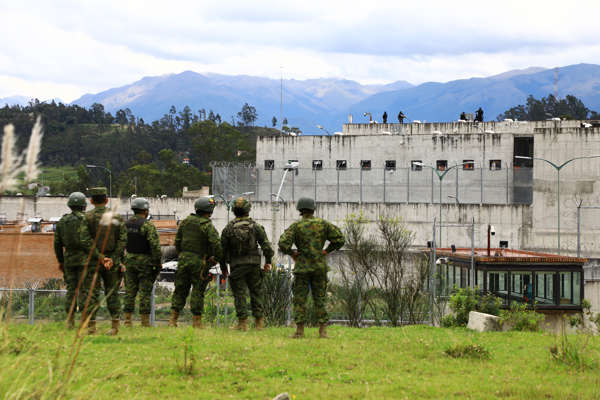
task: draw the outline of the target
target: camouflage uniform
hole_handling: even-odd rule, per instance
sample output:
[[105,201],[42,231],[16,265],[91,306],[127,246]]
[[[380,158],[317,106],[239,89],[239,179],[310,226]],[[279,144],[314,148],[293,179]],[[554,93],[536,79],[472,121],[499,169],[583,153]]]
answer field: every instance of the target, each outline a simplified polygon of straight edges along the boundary
[[[67,289],[65,309],[68,315],[71,310],[71,315],[75,313],[78,307],[80,311],[83,311],[91,285],[94,273],[93,268],[88,268],[85,276],[82,281],[78,295],[77,302],[74,303],[77,289],[79,282],[82,278],[82,274],[88,261],[90,250],[94,248],[92,256],[99,257],[98,252],[94,245],[86,224],[83,212],[77,211],[73,211],[72,213],[64,215],[57,224],[54,239],[54,252],[59,263],[63,264],[63,274]],[[94,286],[88,306],[88,310],[92,310],[97,305],[99,296],[99,284]]]
[[125,256],[126,274],[126,292],[123,310],[126,313],[133,313],[135,308],[135,300],[139,289],[140,292],[139,309],[140,315],[146,315],[150,314],[151,308],[150,299],[153,286],[156,279],[161,269],[161,254],[159,237],[155,226],[141,215],[137,214],[126,222],[127,238],[127,255]]
[[298,252],[293,272],[294,278],[292,290],[293,294],[294,316],[295,323],[306,323],[306,311],[305,307],[309,290],[311,288],[316,313],[319,324],[325,324],[329,320],[325,306],[327,283],[327,276],[328,268],[325,254],[323,254],[323,247],[326,241],[330,242],[325,251],[328,253],[340,249],[344,243],[343,233],[334,225],[323,219],[308,215],[303,215],[301,219],[292,224],[281,236],[279,242],[279,248],[284,254],[293,255],[292,247],[295,243]]
[[[90,233],[95,238],[97,246],[105,257],[111,258],[115,264],[109,270],[101,266],[99,267],[98,271],[102,281],[108,309],[112,318],[117,320],[120,316],[121,307],[120,298],[118,292],[123,275],[120,266],[123,261],[125,247],[127,240],[127,234],[122,217],[118,214],[114,214],[110,226],[101,225],[100,222],[103,216],[108,210],[105,206],[96,205],[95,208],[89,211],[85,215]],[[97,258],[92,260],[90,264],[94,267],[98,264]]]
[[175,288],[172,298],[171,310],[178,313],[184,308],[191,286],[193,286],[190,302],[191,313],[195,316],[201,316],[204,308],[204,296],[206,288],[211,279],[209,272],[211,266],[210,257],[218,261],[221,257],[221,247],[218,233],[209,217],[191,214],[180,224],[176,234],[175,246],[179,256],[177,270],[175,274]]
[[[226,226],[222,232],[221,241],[223,252],[222,265],[228,264],[232,267],[229,278],[235,301],[235,306],[238,320],[247,320],[248,314],[246,299],[246,286],[250,293],[252,315],[257,319],[263,318],[263,272],[261,268],[261,256],[257,247],[258,242],[265,257],[265,264],[270,264],[274,253],[263,227],[248,216],[243,217],[237,217]],[[253,232],[248,235],[252,243],[241,243],[241,239],[236,234],[236,229],[247,229]]]

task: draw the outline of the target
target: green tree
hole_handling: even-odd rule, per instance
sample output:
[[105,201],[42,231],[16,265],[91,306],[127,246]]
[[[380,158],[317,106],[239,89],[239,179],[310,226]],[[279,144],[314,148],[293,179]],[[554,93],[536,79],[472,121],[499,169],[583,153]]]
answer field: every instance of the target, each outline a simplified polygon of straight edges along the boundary
[[246,102],[242,107],[241,111],[237,113],[238,119],[243,126],[253,126],[258,116],[255,107],[251,106]]

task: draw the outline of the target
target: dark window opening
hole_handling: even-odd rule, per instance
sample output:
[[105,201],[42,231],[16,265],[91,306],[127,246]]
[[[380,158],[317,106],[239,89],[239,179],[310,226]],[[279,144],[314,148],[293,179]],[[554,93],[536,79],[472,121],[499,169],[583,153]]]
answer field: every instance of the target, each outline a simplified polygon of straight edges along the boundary
[[371,160],[361,160],[361,169],[364,170],[371,170]]
[[492,170],[500,170],[502,169],[502,165],[501,160],[490,160],[489,165],[489,169]]
[[447,168],[447,160],[437,160],[436,162],[436,166],[437,170],[441,171],[445,171]]
[[463,160],[463,170],[474,170],[474,160]]
[[[514,137],[514,148],[513,152],[515,157],[513,162],[514,168],[533,168],[533,161],[534,139],[533,137]],[[519,158],[521,157],[528,157],[526,158]]]
[[274,170],[274,166],[275,164],[274,160],[265,160],[264,163],[264,169],[267,170]]
[[336,160],[336,169],[339,170],[346,170],[347,168],[347,160]]
[[313,160],[312,163],[312,169],[315,170],[322,170],[323,168],[323,161],[321,160]]
[[423,167],[422,164],[422,160],[412,160],[411,163],[411,170],[414,171],[422,171]]
[[387,171],[396,170],[396,160],[386,160],[385,163],[385,168]]

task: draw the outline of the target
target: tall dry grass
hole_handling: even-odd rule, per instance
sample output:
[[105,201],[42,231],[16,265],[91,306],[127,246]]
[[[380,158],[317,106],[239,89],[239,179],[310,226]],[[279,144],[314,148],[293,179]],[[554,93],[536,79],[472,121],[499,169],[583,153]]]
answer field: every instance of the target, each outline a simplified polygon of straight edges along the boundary
[[[76,370],[76,362],[84,341],[85,333],[92,316],[96,311],[99,305],[90,308],[91,294],[98,282],[99,268],[105,266],[98,260],[95,265],[93,278],[89,294],[86,299],[80,325],[76,331],[70,346],[70,352],[66,348],[65,343],[68,335],[63,335],[52,360],[46,360],[48,364],[48,374],[45,382],[31,382],[26,372],[34,364],[40,362],[34,356],[19,361],[24,365],[17,365],[23,372],[14,377],[9,391],[4,394],[11,398],[33,398],[56,399],[67,397],[67,390]],[[18,184],[17,177],[20,173],[24,172],[24,183],[28,185],[36,180],[40,172],[39,156],[42,144],[43,130],[40,117],[38,117],[32,130],[28,146],[20,155],[17,151],[13,124],[4,127],[4,133],[2,142],[0,170],[0,201],[3,192],[9,190],[15,190]],[[110,230],[114,224],[118,204],[117,201],[100,222],[108,227],[108,232],[100,246],[98,246],[99,234],[94,239],[93,246],[89,254],[76,289],[76,293],[69,310],[68,317],[74,312],[75,306],[81,286],[91,263],[94,249],[98,247],[100,252],[104,252]],[[13,291],[9,291],[9,297],[4,309],[0,309],[0,350],[12,348],[14,343],[20,339],[11,337],[8,330]],[[8,259],[9,267],[9,287],[14,288],[15,272],[17,257],[21,250],[21,243],[22,233],[17,238],[16,246],[12,248]],[[18,215],[23,218],[25,214],[25,202],[23,197]],[[31,386],[36,388],[32,393]]]

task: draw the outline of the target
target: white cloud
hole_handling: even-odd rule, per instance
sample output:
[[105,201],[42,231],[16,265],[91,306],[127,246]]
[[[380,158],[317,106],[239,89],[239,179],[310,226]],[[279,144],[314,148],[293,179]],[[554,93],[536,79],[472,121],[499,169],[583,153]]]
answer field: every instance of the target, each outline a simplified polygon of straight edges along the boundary
[[[279,77],[283,65],[284,76],[297,79],[336,76],[366,82],[387,82],[404,79],[412,82],[441,81],[500,73],[509,69],[537,66],[551,67],[582,62],[600,63],[600,54],[597,44],[600,27],[587,17],[600,14],[600,2],[578,2],[576,6],[568,7],[561,1],[518,1],[486,2],[471,0],[450,2],[444,1],[399,2],[327,1],[282,2],[278,1],[201,2],[127,1],[84,2],[73,0],[57,0],[50,2],[5,2],[0,17],[0,63],[0,97],[15,94],[39,97],[58,97],[71,100],[86,92],[94,92],[129,83],[144,76],[180,72],[187,69],[194,71]],[[51,96],[41,94],[56,90]]]

